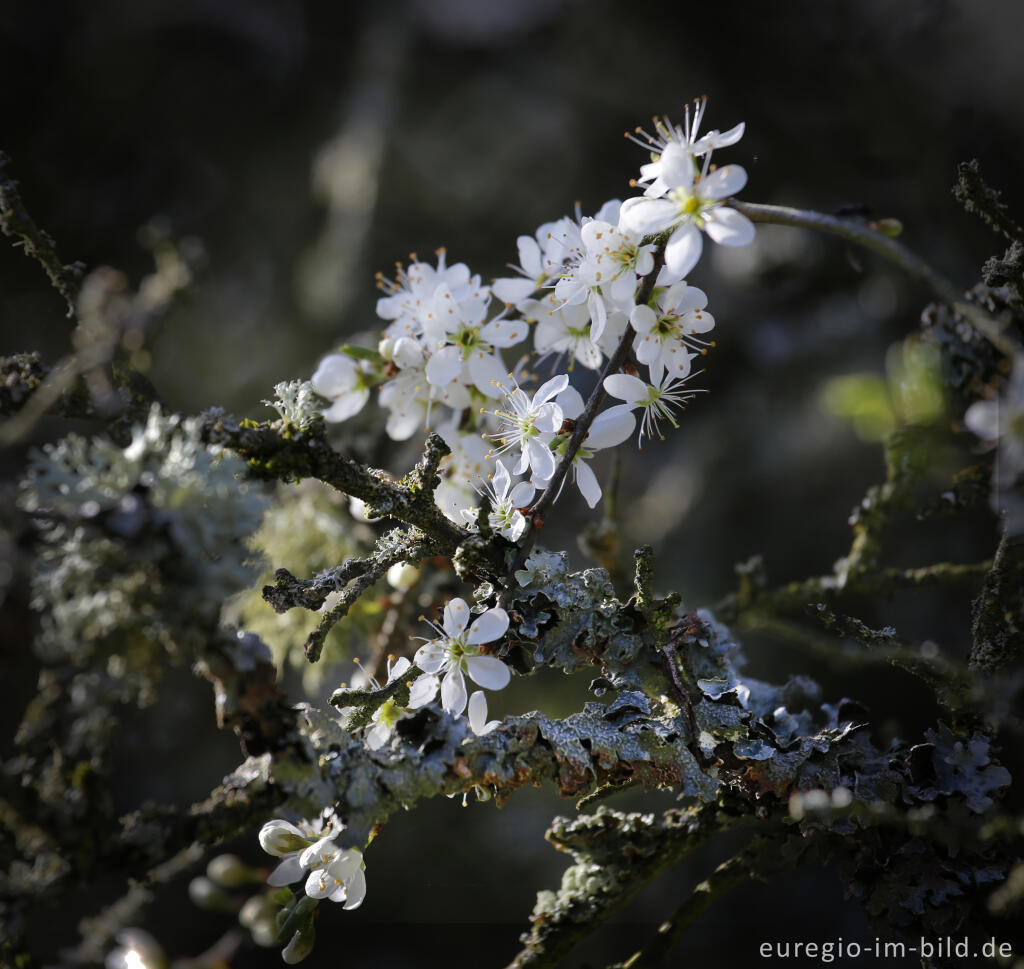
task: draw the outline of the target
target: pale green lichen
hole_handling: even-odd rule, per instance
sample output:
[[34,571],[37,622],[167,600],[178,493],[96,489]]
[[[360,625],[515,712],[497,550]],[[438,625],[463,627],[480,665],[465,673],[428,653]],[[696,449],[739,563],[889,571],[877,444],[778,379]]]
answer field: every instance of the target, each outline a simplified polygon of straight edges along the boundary
[[131,444],[123,448],[101,437],[89,439],[72,435],[34,455],[20,494],[20,506],[33,517],[41,540],[33,580],[33,604],[42,614],[38,647],[43,658],[54,662],[63,655],[81,657],[101,648],[109,655],[108,672],[115,675],[145,664],[155,647],[187,656],[217,624],[223,601],[251,583],[257,571],[247,541],[260,523],[267,501],[260,488],[240,480],[243,462],[201,442],[199,421],[166,416],[154,407],[145,425],[133,428]]

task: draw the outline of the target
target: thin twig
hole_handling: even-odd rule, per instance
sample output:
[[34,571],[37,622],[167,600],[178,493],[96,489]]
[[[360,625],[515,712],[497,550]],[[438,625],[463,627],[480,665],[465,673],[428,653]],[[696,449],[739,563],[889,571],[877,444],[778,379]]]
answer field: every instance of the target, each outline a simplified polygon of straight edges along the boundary
[[864,221],[795,208],[730,200],[729,205],[755,222],[807,228],[835,235],[875,252],[927,284],[940,299],[952,306],[955,311],[969,321],[977,331],[1003,353],[1012,358],[1024,351],[1018,342],[1006,333],[1005,324],[991,316],[980,307],[967,301],[960,290],[940,273],[904,245],[875,229]]

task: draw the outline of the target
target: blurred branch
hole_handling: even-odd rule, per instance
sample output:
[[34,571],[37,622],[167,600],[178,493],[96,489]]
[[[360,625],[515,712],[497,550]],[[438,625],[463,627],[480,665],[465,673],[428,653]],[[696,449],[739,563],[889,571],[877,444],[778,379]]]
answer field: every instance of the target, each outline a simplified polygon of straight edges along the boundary
[[765,878],[783,868],[794,867],[799,856],[794,855],[787,864],[781,864],[777,854],[770,850],[776,848],[775,843],[760,835],[740,852],[718,866],[708,878],[697,885],[673,914],[659,926],[657,933],[643,948],[624,961],[611,965],[607,969],[652,969],[660,964],[676,944],[704,913],[736,887],[748,881]]
[[558,849],[572,853],[574,863],[565,871],[559,893],[543,892],[539,895],[529,934],[523,937],[524,947],[506,969],[553,969],[561,964],[562,957],[610,916],[627,904],[641,888],[706,842],[713,834],[738,824],[740,819],[723,814],[716,804],[702,807],[667,811],[660,818],[602,810],[594,815],[585,815],[572,820],[557,818],[546,836]]
[[15,239],[14,245],[21,248],[42,266],[54,288],[64,299],[67,305],[67,318],[75,316],[75,306],[80,283],[85,270],[85,263],[79,262],[65,265],[61,261],[56,250],[56,244],[50,235],[38,227],[24,206],[17,188],[18,183],[7,174],[10,158],[0,150],[0,230],[6,236]]

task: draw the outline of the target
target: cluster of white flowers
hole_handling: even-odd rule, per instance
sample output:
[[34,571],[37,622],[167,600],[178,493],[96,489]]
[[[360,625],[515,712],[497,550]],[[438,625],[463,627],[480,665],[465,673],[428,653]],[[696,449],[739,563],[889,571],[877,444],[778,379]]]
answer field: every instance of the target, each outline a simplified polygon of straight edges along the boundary
[[280,819],[269,821],[260,829],[259,838],[263,850],[282,860],[266,879],[271,886],[288,886],[305,876],[305,894],[312,898],[342,902],[345,909],[354,909],[361,905],[366,893],[366,885],[362,852],[354,847],[338,848],[336,839],[345,826],[332,815],[326,820],[302,821],[299,826]]
[[589,506],[597,505],[602,489],[587,462],[600,449],[612,447],[631,437],[641,413],[639,439],[659,434],[660,419],[677,427],[674,413],[695,394],[685,386],[696,358],[714,345],[705,336],[715,325],[704,293],[684,280],[700,259],[704,233],[720,244],[738,247],[753,240],[753,223],[726,202],[746,184],[746,172],[737,165],[714,166],[712,153],[741,139],[744,126],[700,134],[706,104],[702,98],[686,109],[682,126],[657,119],[654,132],[628,136],[652,153],[633,185],[644,189],[641,196],[607,202],[591,217],[562,218],[518,239],[519,264],[514,276],[496,279],[488,286],[463,263],[448,265],[442,249],[434,266],[413,256],[407,268],[399,264],[394,280],[379,275],[378,315],[387,322],[378,350],[332,354],[323,360],[311,381],[316,391],[334,401],[324,415],[331,421],[347,419],[364,407],[373,386],[380,385],[379,402],[388,412],[386,431],[395,440],[406,440],[423,427],[439,432],[451,449],[436,498],[443,511],[456,521],[476,522],[479,496],[490,502],[489,526],[513,542],[522,537],[527,524],[521,510],[550,484],[584,404],[565,373],[553,376],[531,396],[511,373],[500,352],[532,338],[533,359],[565,358],[570,372],[576,364],[598,371],[631,333],[632,360],[604,380],[604,391],[623,402],[598,414],[573,461],[571,472]]

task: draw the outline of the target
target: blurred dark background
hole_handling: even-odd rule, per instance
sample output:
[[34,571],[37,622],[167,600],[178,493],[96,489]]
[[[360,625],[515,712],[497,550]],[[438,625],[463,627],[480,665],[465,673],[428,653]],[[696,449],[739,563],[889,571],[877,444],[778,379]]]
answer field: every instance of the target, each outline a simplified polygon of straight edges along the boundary
[[[852,203],[905,223],[904,240],[959,284],[969,285],[1000,242],[961,211],[950,195],[956,161],[975,157],[1020,218],[1024,7],[999,0],[891,0],[695,3],[540,0],[380,0],[372,4],[278,0],[53,0],[47,4],[7,3],[0,8],[0,139],[29,210],[56,239],[63,260],[117,266],[136,281],[152,267],[138,230],[154,221],[177,237],[201,240],[205,267],[150,341],[151,377],[169,404],[190,413],[218,403],[240,415],[259,416],[275,382],[310,375],[320,357],[343,338],[375,335],[373,272],[440,245],[488,279],[516,259],[515,237],[548,220],[625,195],[644,156],[621,133],[707,93],[710,128],[747,122],[747,136],[727,154],[751,176],[744,199],[832,210]],[[718,343],[703,379],[713,392],[692,405],[680,430],[628,457],[621,484],[624,545],[655,544],[660,588],[680,590],[689,606],[711,604],[734,588],[733,563],[763,552],[771,583],[826,571],[848,547],[847,513],[883,472],[880,450],[820,403],[827,381],[844,374],[885,371],[886,350],[915,329],[927,292],[889,267],[830,240],[772,226],[746,251],[709,251],[690,280],[708,290]],[[555,886],[564,862],[541,838],[551,814],[573,810],[548,792],[525,791],[501,813],[489,805],[430,804],[392,821],[368,854],[369,898],[359,913],[324,913],[321,948],[308,964],[376,966],[499,965],[511,957],[537,890]],[[731,896],[679,947],[675,959],[731,966],[752,965],[758,941],[782,938],[871,938],[867,925],[829,872],[806,872]],[[120,793],[127,809],[149,796],[185,802],[201,796],[238,760],[232,737],[213,737],[209,690],[182,674],[126,738],[123,762],[139,780]],[[870,698],[878,737],[919,732],[937,716],[928,695],[899,671],[842,673],[779,642],[747,637],[751,675],[777,680],[800,671],[822,679],[828,694]],[[68,350],[69,323],[38,267],[7,245],[0,246],[0,353],[37,349],[52,363]],[[601,964],[626,955],[638,921],[647,933],[728,851],[713,846],[653,888],[567,965]],[[967,651],[969,596],[921,593],[864,608],[869,624],[893,623],[912,642],[935,637],[955,657]],[[967,519],[896,530],[891,564],[984,559],[994,547],[995,519],[982,510]],[[160,895],[147,923],[175,957],[195,954],[216,939],[221,922],[190,907],[178,882]],[[570,497],[543,541],[585,562],[573,539],[587,520],[582,502]],[[544,690],[525,680],[493,700],[498,715],[546,705]],[[8,645],[12,684],[32,682],[24,652]],[[585,682],[555,700],[567,712],[585,700]],[[668,806],[671,798],[621,798],[614,807]],[[951,439],[947,472],[962,464],[968,445]],[[237,965],[276,964],[277,955],[247,952]],[[71,915],[53,936],[72,941]],[[255,861],[254,836],[236,848]],[[410,458],[395,452],[392,470],[404,470]]]

